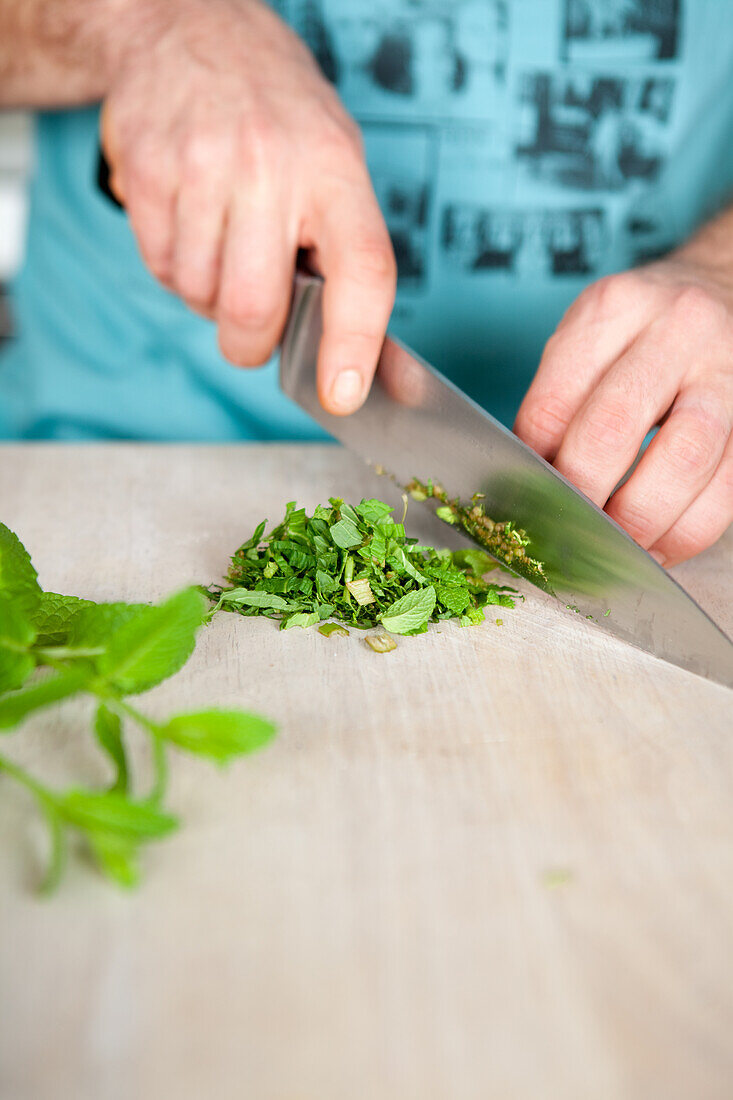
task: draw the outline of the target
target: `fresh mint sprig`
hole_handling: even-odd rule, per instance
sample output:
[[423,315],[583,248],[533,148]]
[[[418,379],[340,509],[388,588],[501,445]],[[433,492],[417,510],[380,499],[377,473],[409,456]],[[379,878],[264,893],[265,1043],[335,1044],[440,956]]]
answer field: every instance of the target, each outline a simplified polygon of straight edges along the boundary
[[[128,696],[143,693],[177,672],[192,653],[197,631],[207,619],[205,600],[196,588],[188,588],[157,605],[115,603],[99,604],[76,597],[43,592],[26,549],[13,532],[0,523],[0,735],[14,735],[29,716],[79,694],[92,697],[97,704],[93,727],[95,741],[112,768],[112,780],[106,790],[53,791],[6,754],[0,754],[0,774],[20,784],[33,798],[49,829],[50,857],[42,888],[48,892],[57,886],[65,867],[69,835],[81,836],[98,868],[109,878],[124,886],[133,886],[139,879],[139,858],[144,845],[168,835],[178,827],[178,820],[163,808],[168,776],[167,756],[170,746],[224,764],[267,743],[275,733],[272,723],[256,715],[240,711],[214,709],[175,716],[162,723],[154,721],[130,703]],[[150,739],[154,772],[146,795],[136,795],[126,745],[126,729],[133,722]]]

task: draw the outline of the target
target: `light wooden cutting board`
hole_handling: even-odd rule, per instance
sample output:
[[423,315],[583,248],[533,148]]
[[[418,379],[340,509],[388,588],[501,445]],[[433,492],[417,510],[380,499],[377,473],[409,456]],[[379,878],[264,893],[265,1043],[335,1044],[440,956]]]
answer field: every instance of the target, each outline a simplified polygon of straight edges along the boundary
[[[77,862],[56,899],[42,904],[30,893],[41,842],[26,800],[0,780],[0,1097],[4,1100],[241,1100],[651,1100],[727,1100],[733,1093],[733,693],[615,642],[531,588],[525,603],[476,629],[443,625],[383,656],[370,652],[359,634],[326,640],[314,631],[280,633],[271,621],[222,616],[207,630],[186,670],[145,698],[152,714],[209,703],[250,707],[275,717],[281,729],[272,747],[222,772],[182,757],[174,759],[171,801],[184,820],[182,833],[147,853],[144,885],[131,897],[114,890]],[[45,587],[101,599],[152,599],[189,581],[209,582],[223,573],[229,555],[261,518],[278,519],[289,498],[311,506],[333,494],[355,499],[385,490],[362,465],[334,446],[34,446],[0,448],[0,517],[27,542]],[[58,783],[104,779],[83,728],[84,704],[70,703],[2,746]],[[674,573],[728,632],[733,632],[732,532],[717,547]],[[415,505],[407,524],[425,533]]]

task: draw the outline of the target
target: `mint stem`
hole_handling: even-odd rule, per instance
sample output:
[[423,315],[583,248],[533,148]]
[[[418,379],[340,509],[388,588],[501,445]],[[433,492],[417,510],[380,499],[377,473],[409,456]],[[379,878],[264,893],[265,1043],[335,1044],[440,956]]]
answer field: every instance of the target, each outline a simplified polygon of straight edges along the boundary
[[33,794],[36,799],[41,803],[44,809],[53,808],[55,804],[54,796],[50,791],[39,783],[21,767],[0,754],[0,771],[3,771]]

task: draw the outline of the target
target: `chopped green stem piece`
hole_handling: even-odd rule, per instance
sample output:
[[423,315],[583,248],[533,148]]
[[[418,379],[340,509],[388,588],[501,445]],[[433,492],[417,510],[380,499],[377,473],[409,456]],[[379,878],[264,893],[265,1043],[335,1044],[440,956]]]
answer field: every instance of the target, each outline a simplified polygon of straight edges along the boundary
[[359,580],[346,581],[346,586],[353,597],[360,606],[366,606],[375,602],[375,598],[370,586],[369,581],[365,579]]
[[349,636],[349,631],[338,623],[332,622],[321,624],[318,628],[319,633],[325,637],[340,636]]
[[0,756],[0,772],[4,772],[23,786],[45,807],[53,805],[53,797],[50,791],[38,782],[23,769],[4,756]]
[[154,783],[147,800],[150,805],[158,807],[162,802],[166,792],[168,780],[168,768],[166,743],[160,738],[156,736],[152,740],[154,775]]
[[365,639],[366,644],[376,653],[385,653],[397,649],[397,642],[385,632],[368,635]]
[[44,807],[44,815],[48,826],[50,841],[50,850],[47,868],[39,887],[39,893],[50,896],[56,890],[60,882],[66,862],[66,838],[62,820],[57,812],[49,807]]

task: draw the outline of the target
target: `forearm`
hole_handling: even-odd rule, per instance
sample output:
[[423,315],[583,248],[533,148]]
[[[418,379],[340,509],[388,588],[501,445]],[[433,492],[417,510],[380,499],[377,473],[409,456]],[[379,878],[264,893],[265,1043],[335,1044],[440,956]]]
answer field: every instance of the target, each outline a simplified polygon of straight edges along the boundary
[[145,19],[141,0],[0,0],[0,106],[51,107],[73,106],[100,100],[105,94],[124,42],[135,29],[135,20]]

